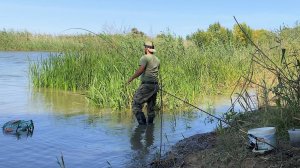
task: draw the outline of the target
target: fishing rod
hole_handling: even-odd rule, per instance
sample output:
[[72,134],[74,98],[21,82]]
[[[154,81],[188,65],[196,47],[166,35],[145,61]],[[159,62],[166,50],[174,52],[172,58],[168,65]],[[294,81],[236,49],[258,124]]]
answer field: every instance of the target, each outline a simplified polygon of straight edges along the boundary
[[[259,48],[250,37],[246,32],[239,22],[238,21],[234,15],[233,17],[234,19],[239,28],[246,37],[255,48],[256,48],[256,52],[258,52],[267,59],[271,62],[271,64],[275,66],[277,70],[274,70],[278,73],[284,76],[285,77],[286,77],[285,75],[279,67],[278,69],[278,66],[262,51],[263,50]],[[264,143],[270,146],[279,151],[279,149],[273,145],[267,142],[262,138],[260,138],[256,136],[252,135],[254,134],[248,134],[247,132],[247,135],[253,138],[257,141]],[[287,155],[291,157],[294,155],[289,153],[284,153]],[[251,64],[253,63],[253,59],[252,57]],[[282,149],[281,151],[287,151]],[[254,55],[253,53],[252,55]],[[253,75],[252,73],[251,75]]]
[[160,89],[161,91],[173,97],[173,98],[177,98],[176,99],[181,101],[186,104],[187,104],[196,109],[197,109],[202,112],[205,113],[210,116],[217,119],[218,120],[224,122],[224,123],[229,125],[231,124],[227,122],[219,117],[215,116],[216,115],[211,114],[208,112],[198,107],[183,99],[179,97],[178,97],[175,95],[164,90]]
[[[163,90],[160,87],[159,91],[160,90],[165,93],[179,100],[180,100],[185,103],[209,115],[210,116],[215,118],[229,125],[229,123],[214,115],[210,114],[210,113],[205,111],[194,105],[176,96],[172,94],[167,91]],[[99,36],[99,37],[107,42],[108,42],[108,41],[98,34],[95,33],[87,29],[81,28],[70,28],[63,31],[66,31],[74,29],[83,30],[88,32],[94,35]],[[123,57],[125,58],[125,54],[124,56],[122,52],[119,52],[118,48],[114,46],[112,42],[109,42],[109,44],[116,49],[117,49],[117,53],[118,51],[122,56]],[[133,63],[128,61],[128,59],[125,60],[131,64],[131,66],[134,66]]]
[[[159,86],[159,91],[160,89],[161,93],[163,92],[168,95],[172,96],[172,97],[177,99],[191,106],[208,115],[228,125],[232,125],[228,122],[227,122],[219,117],[216,116],[192,104],[187,101],[182,99],[167,91],[162,89],[162,84],[160,88]],[[111,41],[109,41],[102,36],[98,34],[94,33],[94,32],[87,29],[81,28],[70,28],[65,30],[62,32],[70,30],[81,30],[86,31],[94,35],[99,37],[109,44],[114,48],[115,48],[118,53],[124,58],[126,58],[126,57],[123,53],[119,51],[119,47],[118,49]],[[135,65],[127,59],[125,59],[133,68]],[[162,82],[163,81],[159,82],[162,83]],[[161,123],[162,125],[162,120]],[[122,75],[124,75],[123,73]],[[161,95],[162,97],[162,94]],[[162,98],[161,99],[162,101]]]
[[[218,120],[228,125],[233,128],[234,128],[243,133],[248,135],[249,136],[253,138],[257,141],[264,143],[272,147],[277,150],[278,150],[278,148],[271,144],[267,142],[262,138],[260,138],[252,134],[250,134],[240,128],[238,128],[238,125],[234,125],[222,119],[221,118],[211,114],[204,110],[192,104],[185,100],[183,100],[183,99],[176,96],[166,91],[161,89],[161,91],[187,104],[196,109],[197,109],[202,112],[205,113],[210,116],[217,119]],[[290,154],[286,154],[289,155],[290,157]]]
[[[112,41],[107,39],[108,38],[104,38],[106,37],[100,33],[98,34],[90,30],[82,28],[69,28],[62,31],[63,32],[71,30],[82,30],[94,35],[97,37],[99,37],[108,44],[115,49],[118,53],[122,53],[121,56],[126,60],[127,60],[125,56],[122,52],[119,51],[119,48],[116,47]],[[124,75],[126,74],[121,74]]]
[[[165,93],[176,99],[181,101],[186,104],[194,108],[199,110],[199,111],[204,113],[224,123],[233,128],[235,128],[239,131],[253,138],[257,141],[264,143],[272,147],[277,150],[278,150],[278,148],[271,144],[267,142],[262,138],[260,138],[251,134],[249,134],[245,131],[240,128],[238,128],[238,125],[234,125],[228,122],[223,119],[212,114],[198,107],[183,99],[167,91],[162,89],[162,87],[159,87],[159,89],[160,91]],[[119,50],[111,41],[109,42],[101,36],[87,29],[81,28],[70,28],[63,31],[66,31],[74,29],[83,30],[88,32],[99,37],[105,41],[109,44],[114,48],[115,48],[118,53],[124,58],[126,58],[124,54],[121,52]],[[127,59],[124,59],[134,67],[135,65]],[[162,118],[161,120],[161,125],[162,123]],[[120,71],[119,73],[121,73]],[[123,73],[122,75],[124,75]],[[162,97],[162,94],[161,95]]]

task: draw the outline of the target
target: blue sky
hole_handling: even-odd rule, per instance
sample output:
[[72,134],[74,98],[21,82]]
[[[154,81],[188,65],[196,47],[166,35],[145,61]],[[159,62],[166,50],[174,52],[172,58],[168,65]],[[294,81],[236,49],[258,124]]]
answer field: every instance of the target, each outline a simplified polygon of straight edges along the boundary
[[[234,15],[241,22],[245,22],[251,27],[256,29],[265,28],[263,29],[274,30],[283,25],[294,26],[296,21],[300,21],[300,1],[294,0],[232,0],[209,0],[205,1],[195,0],[150,0],[146,1],[138,0],[43,0],[0,0],[0,29],[27,30],[34,33],[52,33],[50,34],[72,33],[75,31],[61,32],[66,29],[77,27],[88,29],[97,33],[101,32],[112,33],[126,31],[130,30],[130,28],[135,27],[149,35],[153,36],[161,32],[166,32],[167,30],[176,35],[185,36],[194,32],[200,29],[205,29],[211,24],[215,22],[219,22],[224,26],[231,29],[235,23],[233,17]],[[75,32],[81,32],[77,30]]]

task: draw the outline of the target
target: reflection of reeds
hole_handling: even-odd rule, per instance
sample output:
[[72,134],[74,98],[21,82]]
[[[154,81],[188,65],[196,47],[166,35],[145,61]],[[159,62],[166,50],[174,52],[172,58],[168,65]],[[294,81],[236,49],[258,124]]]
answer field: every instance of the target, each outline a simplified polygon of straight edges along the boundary
[[[88,46],[80,51],[76,50],[67,51],[62,55],[52,55],[47,59],[31,64],[31,79],[36,87],[46,87],[77,91],[78,90],[83,90],[87,91],[87,98],[93,103],[101,107],[112,107],[116,109],[122,109],[130,107],[131,100],[135,89],[139,82],[135,82],[129,86],[124,86],[125,81],[134,71],[138,67],[139,57],[143,54],[142,49],[144,38],[127,35],[101,35],[100,40],[95,40],[93,45],[97,44],[97,48],[91,48]],[[213,44],[205,49],[200,49],[196,46],[192,44],[185,46],[182,40],[183,39],[168,35],[154,39],[158,56],[161,61],[161,72],[165,89],[193,103],[195,103],[201,95],[219,93],[224,88],[228,88],[235,79],[244,72],[244,65],[247,61],[247,52],[250,48],[237,48],[231,45],[225,46],[222,44]],[[165,106],[172,109],[177,109],[183,106],[183,103],[164,95]],[[91,39],[87,38],[89,40],[96,38],[92,35]]]

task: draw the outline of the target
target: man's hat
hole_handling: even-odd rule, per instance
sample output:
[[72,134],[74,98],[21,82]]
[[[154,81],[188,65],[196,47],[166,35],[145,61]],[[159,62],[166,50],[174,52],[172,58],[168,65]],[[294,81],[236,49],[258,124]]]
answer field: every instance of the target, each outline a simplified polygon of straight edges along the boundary
[[144,44],[145,48],[146,46],[151,48],[148,49],[148,50],[153,53],[157,51],[154,49],[154,46],[152,41],[151,41],[146,41]]
[[153,47],[154,46],[152,41],[146,41],[144,44],[144,46]]

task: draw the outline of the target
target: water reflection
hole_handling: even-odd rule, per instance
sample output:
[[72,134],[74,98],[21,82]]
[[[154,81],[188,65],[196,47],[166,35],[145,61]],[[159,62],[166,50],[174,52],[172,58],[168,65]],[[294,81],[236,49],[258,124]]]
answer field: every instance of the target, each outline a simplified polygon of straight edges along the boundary
[[153,146],[154,138],[153,134],[154,128],[154,124],[150,124],[152,125],[140,125],[136,126],[136,127],[130,139],[131,147],[132,150],[137,150],[135,151],[143,152],[143,154],[145,154],[149,152],[149,148],[152,144]]
[[[160,116],[157,117],[154,125],[142,126],[137,125],[131,113],[127,111],[112,111],[108,109],[99,109],[89,106],[87,100],[84,95],[77,94],[72,92],[60,91],[49,89],[39,89],[33,91],[31,97],[31,106],[35,109],[40,108],[44,110],[32,110],[44,113],[53,113],[55,125],[48,125],[42,129],[59,129],[59,134],[68,134],[68,136],[73,138],[68,139],[68,143],[73,145],[68,148],[60,145],[62,140],[51,142],[50,145],[54,144],[66,151],[70,151],[73,146],[79,146],[81,152],[86,152],[87,158],[95,162],[95,166],[89,167],[98,167],[97,156],[101,156],[101,162],[109,161],[113,167],[120,164],[125,167],[145,167],[158,153],[158,149],[160,145]],[[174,112],[170,111],[165,113],[163,119],[164,122],[162,127],[163,135],[161,142],[163,146],[162,155],[169,150],[171,146],[183,138],[188,137],[194,134],[208,132],[214,129],[217,125],[217,121],[197,110],[190,111]],[[214,97],[205,97],[198,106],[214,115],[220,116],[230,108],[231,102],[228,96],[218,96]],[[74,165],[77,160],[74,156],[75,159],[69,159]],[[235,110],[242,111],[238,103]],[[86,135],[78,138],[77,134]],[[82,158],[82,165],[87,165]],[[76,130],[73,134],[71,130]],[[89,158],[97,158],[93,160]]]
[[34,133],[33,129],[32,131],[21,132],[13,133],[8,133],[3,130],[3,134],[6,136],[9,136],[14,137],[18,140],[30,138],[33,136],[33,131]]
[[154,131],[154,124],[150,124],[152,125],[137,125],[133,131],[130,138],[130,142],[131,146],[132,154],[131,162],[126,165],[129,167],[145,167],[149,161],[154,155],[154,150],[153,150],[157,144],[155,144]]
[[[162,145],[162,154],[168,151],[170,147],[184,137],[188,137],[195,134],[212,131],[216,126],[215,122],[205,122],[206,115],[198,110],[175,113],[171,111],[164,113],[162,127],[160,124],[160,116],[157,116],[154,125],[144,126],[138,126],[131,112],[127,111],[113,112],[108,109],[99,109],[89,106],[85,96],[71,92],[60,91],[48,89],[35,89],[29,86],[30,82],[28,78],[28,63],[27,54],[31,60],[35,60],[43,55],[49,55],[49,53],[31,52],[33,53],[15,52],[0,52],[0,124],[18,118],[29,120],[30,119],[34,120],[36,128],[33,137],[33,132],[28,134],[24,133],[20,134],[4,134],[9,138],[0,137],[1,150],[6,152],[0,156],[0,167],[22,167],[26,168],[37,167],[57,167],[56,158],[63,151],[68,167],[108,167],[107,162],[111,163],[112,167],[145,167],[154,156],[158,154],[158,148]],[[229,96],[219,96],[212,97],[204,97],[197,106],[203,109],[219,116],[231,106],[231,102]],[[23,143],[10,138],[25,139],[31,136],[30,141]],[[238,107],[234,107],[235,111],[242,111],[238,103]],[[164,136],[160,139],[161,130]]]
[[92,110],[88,105],[84,95],[67,91],[62,91],[51,89],[33,89],[32,96],[32,106],[37,109],[39,108],[43,108],[46,106],[52,111],[58,113],[62,113],[59,115],[63,115],[67,117],[69,116],[70,117],[83,114],[85,112]]

